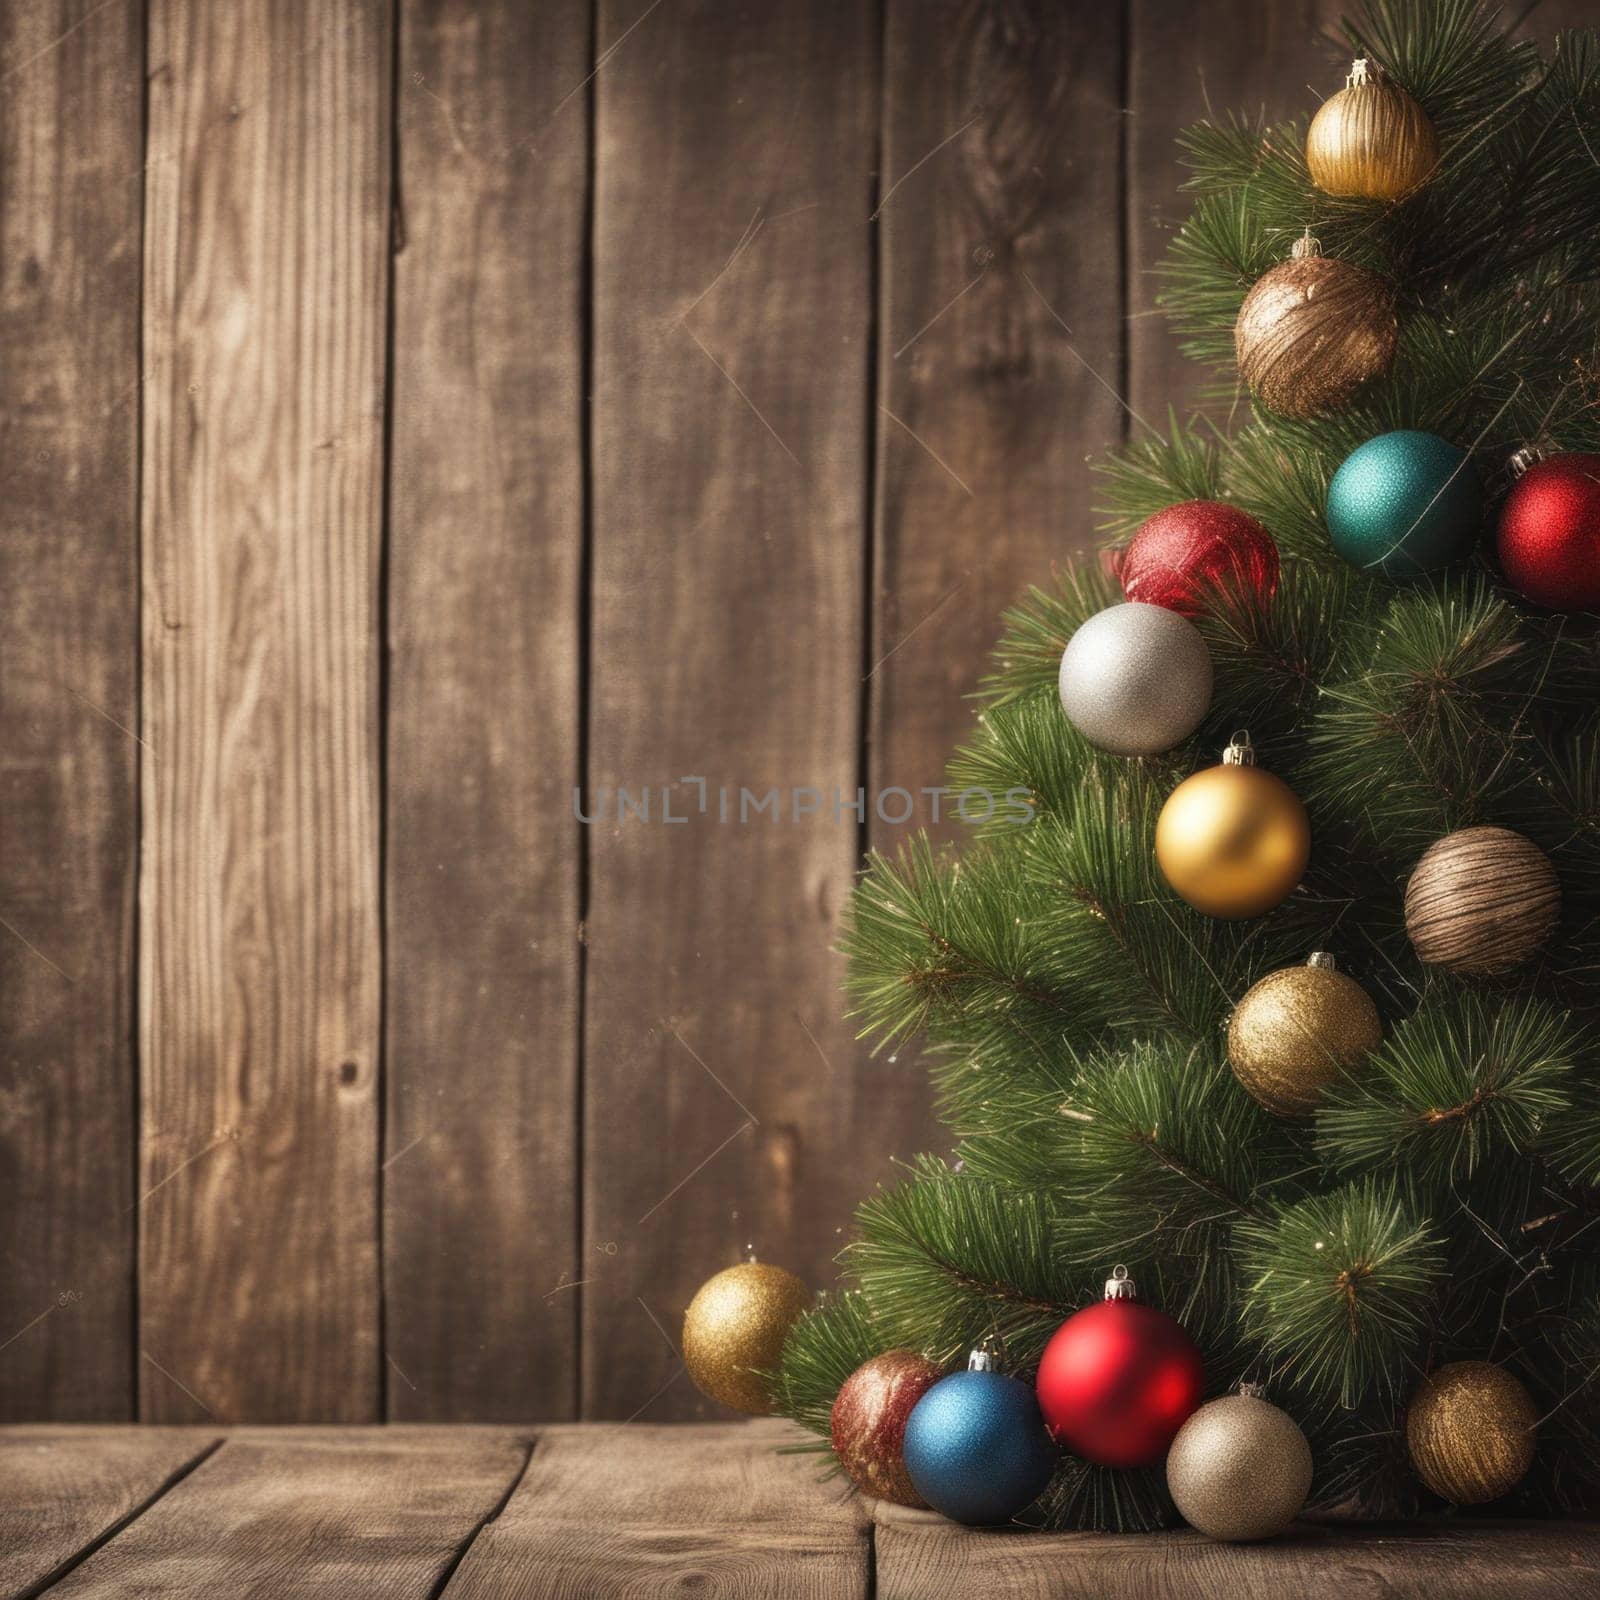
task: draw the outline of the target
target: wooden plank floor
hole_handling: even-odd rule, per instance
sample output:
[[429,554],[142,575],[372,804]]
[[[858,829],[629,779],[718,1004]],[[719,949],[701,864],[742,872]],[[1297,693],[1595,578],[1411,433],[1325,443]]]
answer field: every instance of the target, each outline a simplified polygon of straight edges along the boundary
[[1143,1537],[966,1530],[932,1515],[863,1500],[818,1477],[815,1459],[776,1453],[795,1434],[785,1424],[766,1422],[700,1425],[396,1426],[385,1428],[151,1428],[37,1425],[0,1429],[0,1597],[228,1596],[481,1600],[678,1594],[896,1600],[964,1594],[1004,1597],[1176,1596],[1223,1600],[1378,1596],[1563,1600],[1600,1593],[1600,1524],[1467,1521],[1343,1528],[1306,1527],[1263,1547],[1221,1547],[1187,1531]]

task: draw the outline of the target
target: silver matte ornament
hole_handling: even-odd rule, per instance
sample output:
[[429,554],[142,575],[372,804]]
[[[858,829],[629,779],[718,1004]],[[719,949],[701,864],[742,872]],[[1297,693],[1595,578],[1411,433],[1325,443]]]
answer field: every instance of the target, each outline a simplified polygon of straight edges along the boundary
[[1111,753],[1128,756],[1154,755],[1172,748],[1193,733],[1209,710],[1213,684],[1212,667],[1205,642],[1191,621],[1165,607],[1134,602],[1111,606],[1089,618],[1074,632],[1063,653],[1059,679],[1060,697],[1068,718],[1091,743]]
[[1300,1428],[1284,1411],[1265,1400],[1258,1385],[1243,1385],[1239,1393],[1209,1402],[1191,1415],[1172,1442],[1166,1465],[1168,1488],[1180,1513],[1190,1525],[1215,1540],[1254,1541],[1273,1537],[1287,1528],[1302,1508],[1312,1482],[1313,1464],[1310,1448]]

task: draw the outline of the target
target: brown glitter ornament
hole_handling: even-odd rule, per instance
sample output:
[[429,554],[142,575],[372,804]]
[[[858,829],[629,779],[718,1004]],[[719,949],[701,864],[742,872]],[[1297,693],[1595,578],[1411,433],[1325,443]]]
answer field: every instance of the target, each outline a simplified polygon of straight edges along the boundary
[[1373,1001],[1356,982],[1336,970],[1332,955],[1317,951],[1305,966],[1282,969],[1260,980],[1241,999],[1228,1026],[1229,1063],[1242,1086],[1266,1109],[1284,1117],[1304,1117],[1313,1114],[1329,1081],[1358,1064],[1381,1040],[1381,1025]]
[[1321,256],[1309,234],[1295,243],[1291,259],[1268,270],[1250,290],[1241,307],[1235,327],[1235,346],[1239,371],[1256,398],[1276,412],[1297,417],[1314,416],[1338,407],[1363,383],[1385,371],[1393,358],[1398,334],[1392,291],[1379,277],[1350,263]]
[[1178,1510],[1192,1526],[1215,1540],[1250,1541],[1270,1538],[1282,1532],[1300,1511],[1311,1486],[1314,1459],[1301,1428],[1282,1410],[1264,1399],[1259,1385],[1243,1385],[1239,1393],[1211,1401],[1192,1414],[1176,1435],[1166,1459],[1167,1485]]
[[813,1293],[799,1278],[781,1268],[751,1260],[726,1269],[708,1280],[695,1295],[684,1316],[682,1358],[693,1382],[707,1396],[740,1411],[757,1415],[769,1414],[774,1406],[766,1373],[777,1369],[789,1328],[812,1303]]
[[907,1506],[925,1506],[912,1483],[902,1456],[906,1423],[919,1398],[942,1376],[941,1369],[914,1350],[890,1350],[863,1363],[841,1386],[831,1411],[831,1441],[835,1454],[853,1481],[866,1493]]
[[1325,101],[1310,123],[1305,152],[1310,175],[1319,188],[1332,195],[1393,201],[1406,196],[1429,178],[1438,162],[1438,145],[1432,122],[1411,95],[1387,78],[1375,65],[1362,58],[1354,62],[1344,88]]
[[1426,964],[1443,966],[1464,974],[1484,976],[1506,972],[1524,963],[1544,945],[1560,919],[1561,898],[1559,882],[1550,860],[1538,846],[1520,834],[1502,827],[1480,826],[1459,829],[1430,845],[1413,871],[1405,895],[1406,929],[1418,956]]
[[1155,837],[1157,863],[1170,886],[1195,909],[1212,916],[1233,919],[1257,916],[1281,902],[1298,884],[1309,860],[1310,826],[1302,803],[1282,780],[1256,766],[1247,734],[1239,733],[1225,750],[1221,764],[1192,774],[1171,793],[1158,818]]
[[1411,1401],[1406,1420],[1407,1443],[1413,1467],[1427,1488],[1455,1505],[1477,1505],[1499,1498],[1517,1485],[1531,1467],[1536,1444],[1537,1412],[1527,1388],[1504,1367],[1485,1361],[1468,1360],[1441,1367],[1424,1380]]

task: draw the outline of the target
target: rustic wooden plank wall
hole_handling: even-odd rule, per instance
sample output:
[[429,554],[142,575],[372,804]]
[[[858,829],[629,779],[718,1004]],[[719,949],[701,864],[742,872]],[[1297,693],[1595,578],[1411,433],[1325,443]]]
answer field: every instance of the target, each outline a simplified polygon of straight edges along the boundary
[[[1151,310],[1150,267],[1181,208],[1171,136],[1209,104],[1285,113],[1341,79],[1329,0],[1121,0],[485,0],[253,0],[223,8],[137,0],[25,0],[0,10],[0,585],[0,1037],[0,1416],[195,1421],[681,1417],[706,1414],[672,1348],[689,1294],[748,1245],[824,1283],[855,1200],[917,1148],[942,1145],[913,1054],[870,1062],[841,1017],[831,931],[863,849],[904,838],[902,789],[923,824],[1004,604],[1095,541],[1090,457],[1200,392]],[[1581,18],[1580,0],[1532,19],[1542,31]]]

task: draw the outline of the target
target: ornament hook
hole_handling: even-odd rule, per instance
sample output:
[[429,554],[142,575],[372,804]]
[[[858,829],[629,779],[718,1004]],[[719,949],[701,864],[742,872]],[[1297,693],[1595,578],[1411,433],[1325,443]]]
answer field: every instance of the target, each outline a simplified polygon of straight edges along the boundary
[[1109,1300],[1133,1300],[1137,1298],[1135,1283],[1125,1265],[1118,1264],[1113,1267],[1111,1275],[1104,1283],[1104,1299]]

